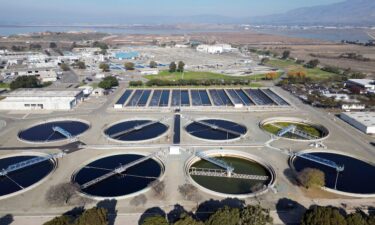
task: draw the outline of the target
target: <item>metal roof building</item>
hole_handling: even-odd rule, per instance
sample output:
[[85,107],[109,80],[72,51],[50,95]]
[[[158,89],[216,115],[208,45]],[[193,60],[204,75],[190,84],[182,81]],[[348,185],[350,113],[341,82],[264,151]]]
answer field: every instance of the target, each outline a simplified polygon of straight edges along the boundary
[[358,129],[367,134],[375,134],[375,112],[344,112],[340,114],[340,118],[342,119],[354,127]]
[[0,101],[0,110],[70,110],[80,102],[83,101],[83,90],[67,90],[39,89],[20,89],[1,95],[5,98]]

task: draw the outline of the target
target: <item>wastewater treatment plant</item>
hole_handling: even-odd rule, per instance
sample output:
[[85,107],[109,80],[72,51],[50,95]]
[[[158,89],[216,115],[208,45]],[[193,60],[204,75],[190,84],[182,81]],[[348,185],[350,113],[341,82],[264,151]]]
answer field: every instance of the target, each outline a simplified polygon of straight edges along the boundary
[[99,110],[94,110],[89,113],[78,108],[74,113],[52,113],[26,117],[21,120],[6,120],[6,124],[1,128],[0,175],[0,200],[10,208],[30,209],[34,205],[45,205],[43,197],[50,188],[62,183],[70,183],[77,186],[77,195],[94,202],[115,199],[120,204],[129,208],[134,197],[142,195],[147,196],[150,205],[162,204],[154,197],[152,183],[165,182],[165,200],[172,204],[187,200],[178,192],[178,187],[185,184],[192,184],[203,200],[232,198],[248,200],[258,199],[274,204],[281,198],[290,198],[303,201],[310,201],[314,198],[293,182],[292,177],[307,168],[319,169],[325,176],[325,186],[319,189],[319,196],[327,196],[331,199],[348,199],[355,198],[364,201],[375,196],[375,157],[372,147],[362,142],[355,130],[346,130],[334,119],[321,115],[295,100],[287,93],[277,88],[206,88],[191,89],[183,88],[137,89],[118,89],[112,101]]

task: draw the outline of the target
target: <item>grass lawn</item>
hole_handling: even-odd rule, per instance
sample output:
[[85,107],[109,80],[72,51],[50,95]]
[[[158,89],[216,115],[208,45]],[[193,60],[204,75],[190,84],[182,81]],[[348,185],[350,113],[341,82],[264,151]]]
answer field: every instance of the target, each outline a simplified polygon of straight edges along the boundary
[[301,65],[298,64],[291,60],[284,60],[274,59],[267,62],[267,65],[278,68],[283,68],[286,72],[291,71],[304,71],[306,72],[306,76],[317,80],[321,79],[325,79],[336,75],[336,74],[324,71],[323,71],[319,68],[306,68]]
[[207,80],[211,79],[230,80],[258,80],[263,79],[265,75],[261,74],[257,75],[245,76],[230,76],[222,74],[215,73],[209,72],[204,72],[186,71],[183,73],[176,72],[172,73],[168,71],[162,71],[157,75],[147,75],[144,77],[150,80],[152,79],[171,80],[169,81],[182,79],[189,80]]
[[7,83],[0,83],[0,88],[9,88],[10,85]]
[[[191,89],[201,89],[214,88],[218,88],[235,87],[244,87],[244,85],[237,85],[239,86],[233,85],[218,85],[202,86],[196,85],[198,86],[155,86],[149,87],[151,86],[142,85],[144,86],[132,86],[129,88],[138,89],[151,89],[149,88],[158,89],[168,89],[172,88]],[[253,82],[248,85],[245,87],[256,88],[260,88],[264,86],[262,83],[254,82]]]

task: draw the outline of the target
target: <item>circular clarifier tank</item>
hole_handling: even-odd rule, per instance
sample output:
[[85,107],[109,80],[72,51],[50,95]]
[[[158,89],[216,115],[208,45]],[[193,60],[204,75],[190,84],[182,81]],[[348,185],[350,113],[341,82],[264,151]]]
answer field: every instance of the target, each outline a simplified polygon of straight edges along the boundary
[[[338,152],[312,152],[306,152],[301,154],[310,154],[325,159],[329,160],[335,163],[339,166],[344,166],[344,171],[337,173],[337,169],[299,157],[294,157],[291,159],[292,167],[298,172],[299,172],[306,168],[315,168],[324,172],[325,176],[325,186],[327,190],[349,195],[362,197],[366,197],[369,195],[375,195],[375,165],[354,157]],[[337,185],[335,189],[336,177],[337,179]]]
[[112,125],[104,131],[105,135],[111,139],[118,141],[127,142],[133,142],[146,141],[158,138],[164,134],[168,131],[168,126],[158,121],[148,120],[129,120],[121,122]]
[[146,156],[138,154],[119,154],[104,157],[88,163],[77,171],[73,176],[73,181],[81,186],[81,192],[87,195],[98,198],[117,198],[124,197],[141,192],[147,189],[150,183],[161,177],[164,172],[164,165],[156,158],[152,158],[130,167],[120,174],[115,173],[105,179],[84,188],[83,186],[89,182],[112,172],[117,168],[121,166],[125,166]]
[[[0,174],[0,198],[10,197],[16,194],[21,193],[31,188],[39,183],[45,178],[54,170],[55,166],[55,162],[52,160],[47,160],[18,170],[10,171],[5,174]],[[39,157],[46,157],[46,155],[32,154],[26,154],[24,155],[18,155],[6,156],[0,159],[0,170],[4,173],[9,166],[17,164],[32,159]]]
[[286,139],[306,141],[315,140],[321,140],[327,137],[329,133],[328,129],[323,126],[319,124],[316,124],[312,122],[298,118],[280,117],[275,118],[271,118],[265,120],[260,123],[260,127],[264,130],[274,135],[279,135],[282,133],[281,137]]
[[45,122],[34,125],[26,129],[19,132],[18,136],[21,140],[29,142],[42,143],[61,141],[68,139],[66,135],[63,134],[64,131],[67,131],[72,137],[76,137],[83,133],[89,129],[89,124],[83,121],[79,120],[74,120],[71,119],[67,120],[58,120]]
[[204,152],[204,154],[210,158],[228,165],[234,169],[229,177],[226,169],[206,159],[196,156],[187,162],[186,167],[186,172],[190,179],[202,190],[210,193],[224,197],[238,197],[240,198],[249,197],[266,192],[271,185],[275,182],[275,173],[271,166],[255,156],[242,152],[222,150]]
[[203,119],[201,120],[196,120],[185,127],[185,130],[191,135],[197,138],[213,141],[227,141],[239,139],[247,133],[247,128],[243,125],[239,124],[235,122],[219,119]]

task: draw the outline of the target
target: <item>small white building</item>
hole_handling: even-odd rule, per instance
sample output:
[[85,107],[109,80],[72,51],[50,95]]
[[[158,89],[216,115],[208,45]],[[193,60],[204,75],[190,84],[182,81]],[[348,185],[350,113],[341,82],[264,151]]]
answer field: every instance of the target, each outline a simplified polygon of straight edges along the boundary
[[354,127],[358,129],[366,134],[375,134],[375,112],[344,112],[340,114],[340,118]]
[[143,75],[155,75],[159,74],[159,70],[155,69],[151,70],[153,69],[150,69],[146,70],[142,70],[141,73]]
[[340,94],[328,93],[324,93],[323,95],[328,98],[334,98],[335,101],[337,101],[350,102],[351,100],[349,95],[345,94]]
[[367,107],[363,104],[342,104],[341,108],[344,110],[348,111],[353,110],[362,110],[366,108]]
[[228,44],[218,44],[214,45],[198,45],[196,49],[199,52],[207,53],[212,54],[221,54],[225,52],[229,52],[233,51],[233,48]]
[[84,100],[83,90],[55,90],[47,89],[49,90],[41,89],[19,89],[3,95],[5,98],[0,101],[0,110],[70,110],[74,107],[80,102]]

